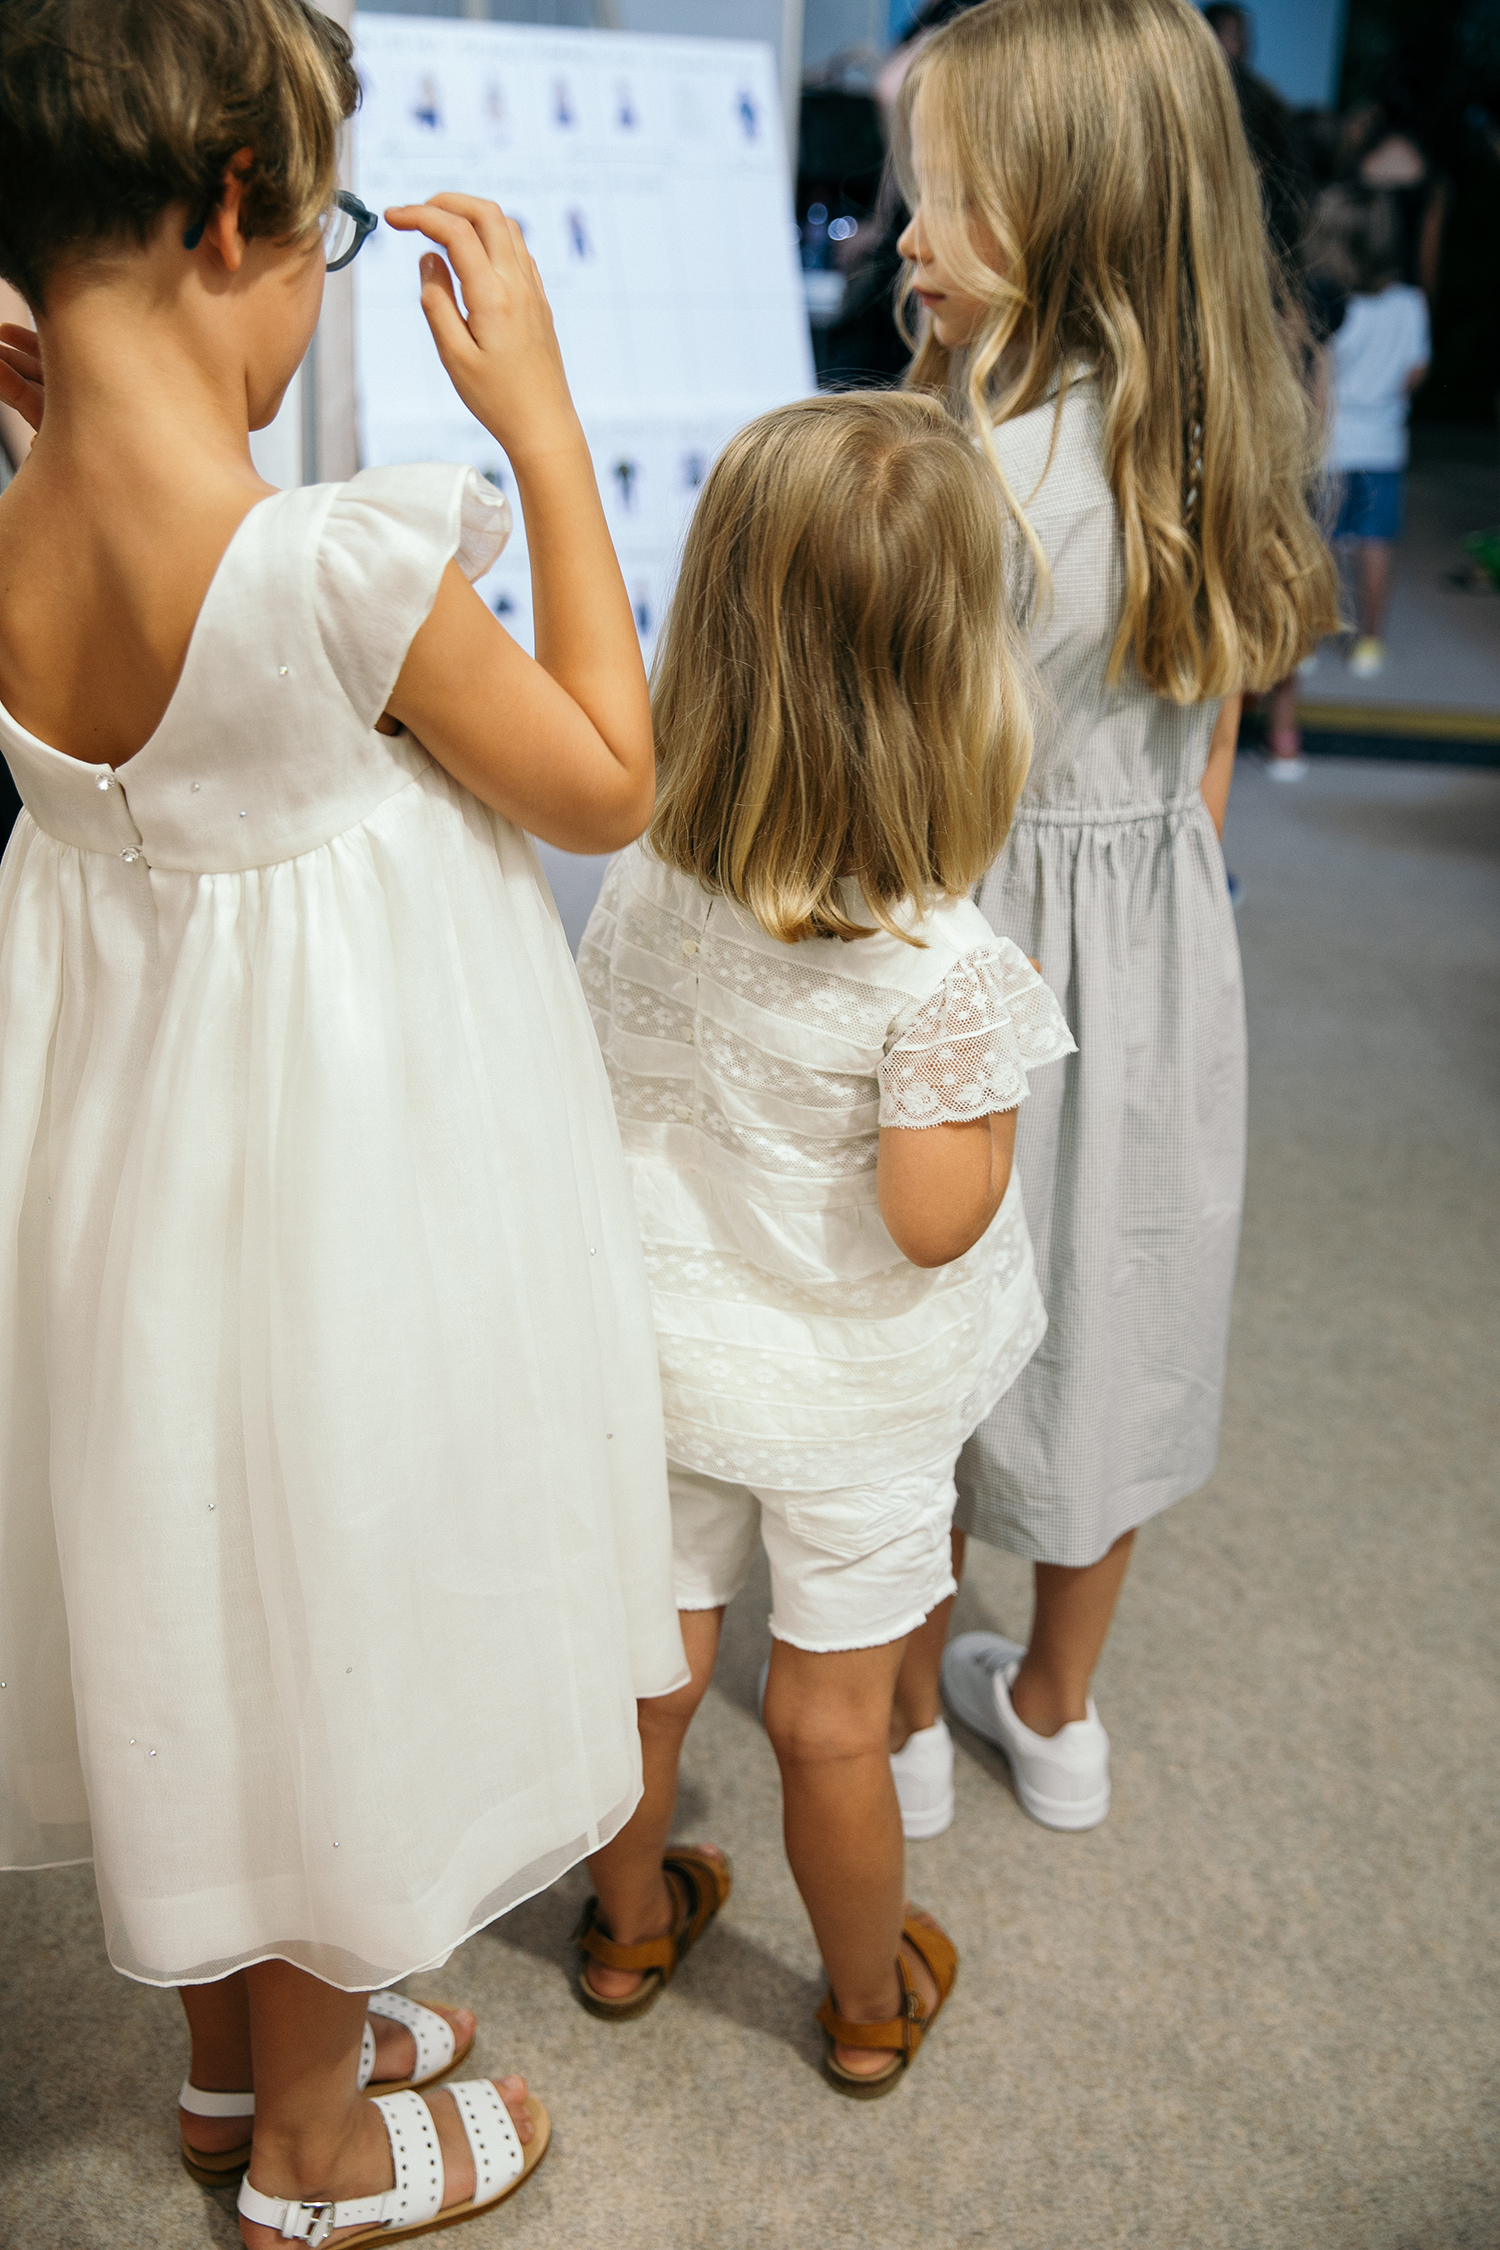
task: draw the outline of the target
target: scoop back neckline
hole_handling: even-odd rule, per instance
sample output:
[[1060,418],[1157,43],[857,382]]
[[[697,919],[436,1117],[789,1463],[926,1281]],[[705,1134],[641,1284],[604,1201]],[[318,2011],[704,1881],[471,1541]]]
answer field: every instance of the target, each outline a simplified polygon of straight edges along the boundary
[[222,551],[198,608],[172,692],[151,734],[129,757],[110,767],[108,760],[88,759],[48,743],[17,720],[0,699],[0,724],[27,746],[89,774],[106,769],[119,776],[138,763],[154,747],[166,729],[185,686],[205,618],[216,595],[231,558],[249,521],[271,504],[288,496],[286,489],[276,489],[252,504],[236,525]]

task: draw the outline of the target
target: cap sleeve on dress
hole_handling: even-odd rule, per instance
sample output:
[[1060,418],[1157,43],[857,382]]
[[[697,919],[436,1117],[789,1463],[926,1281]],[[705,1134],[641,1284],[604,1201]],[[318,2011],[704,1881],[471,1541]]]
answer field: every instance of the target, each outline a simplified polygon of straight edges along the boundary
[[491,567],[511,535],[511,513],[506,499],[472,469],[439,463],[368,469],[338,489],[326,517],[315,573],[314,605],[325,654],[354,710],[371,726],[385,708],[413,638],[432,609],[444,568],[453,559],[472,582]]
[[1028,1092],[1028,1071],[1077,1050],[1055,996],[1013,942],[1003,939],[958,961],[932,995],[901,1013],[892,1026],[877,1074],[880,1088],[879,1124],[883,1127],[920,1128],[948,1122],[962,1122],[1016,1107]]

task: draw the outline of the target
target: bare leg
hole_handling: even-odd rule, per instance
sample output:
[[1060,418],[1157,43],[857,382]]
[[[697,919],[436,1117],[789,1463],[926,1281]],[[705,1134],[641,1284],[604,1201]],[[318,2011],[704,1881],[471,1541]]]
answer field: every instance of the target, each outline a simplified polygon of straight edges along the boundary
[[[190,2081],[202,2091],[249,2092],[253,2086],[249,1998],[245,1972],[211,1983],[179,1988],[179,1996],[187,2016],[191,2039]],[[219,2153],[240,2146],[249,2136],[247,2119],[201,2117],[178,2111],[189,2145],[206,2153]]]
[[1267,746],[1272,757],[1293,758],[1301,754],[1301,735],[1298,723],[1298,680],[1295,672],[1271,688],[1267,700]]
[[[764,1719],[781,1767],[787,1858],[809,1914],[839,2013],[856,2022],[883,2022],[901,2013],[901,1991],[895,1967],[904,1915],[904,1841],[889,1752],[892,1697],[906,1642],[833,1653],[809,1653],[778,1639],[773,1643]],[[876,2074],[889,2066],[888,2054],[840,2046],[836,2052],[845,2069]],[[936,1985],[912,1948],[903,1948],[925,2009],[936,2001]]]
[[[623,1945],[665,1934],[673,1920],[673,1900],[661,1866],[675,1810],[680,1754],[687,1730],[712,1679],[724,1613],[723,1608],[678,1613],[692,1678],[687,1686],[670,1695],[642,1700],[638,1706],[642,1751],[644,1795],[626,1828],[588,1862],[609,1935]],[[609,1969],[591,1960],[585,1972],[592,1988],[606,1999],[628,1998],[642,1983],[641,1973]]]
[[1392,561],[1392,543],[1387,540],[1365,539],[1360,545],[1358,555],[1358,603],[1360,635],[1383,639],[1390,585]]
[[1035,1605],[1029,1647],[1010,1689],[1011,1703],[1022,1723],[1041,1736],[1052,1736],[1066,1723],[1085,1719],[1089,1684],[1106,1640],[1135,1539],[1134,1530],[1124,1534],[1097,1563],[1079,1568],[1042,1564],[1035,1565]]
[[[249,1992],[244,1971],[226,1979],[178,1989],[188,2021],[192,2046],[188,2075],[193,2085],[203,2091],[246,2092],[254,2088]],[[416,2066],[415,2040],[411,2031],[387,2018],[372,2017],[376,2054],[372,2084],[409,2077]],[[180,2123],[189,2146],[204,2153],[220,2153],[243,2143],[249,2135],[247,2119],[209,2118],[179,2110]],[[474,2035],[475,2019],[469,2010],[434,2006],[452,2027],[460,2048]]]
[[[940,1602],[908,1640],[895,1688],[889,1746],[892,1753],[901,1750],[912,1733],[932,1727],[940,1714],[940,1666],[957,1594]],[[952,1567],[954,1579],[961,1583],[966,1553],[966,1534],[955,1529],[951,1533]]]
[[[358,2094],[356,2084],[366,1996],[342,1992],[280,1961],[261,1963],[243,1973],[248,1996],[257,2107],[250,2180],[260,2191],[275,2197],[328,2200],[361,2197],[383,2191],[393,2180],[389,2143],[379,2113]],[[467,2200],[474,2188],[473,2160],[452,2097],[436,2089],[429,2100],[446,2174],[445,2204]],[[522,2079],[496,2081],[524,2144],[533,2135]],[[253,2250],[274,2250],[280,2238],[271,2228],[241,2219],[242,2237]],[[352,2230],[340,2229],[326,2239],[334,2246]]]

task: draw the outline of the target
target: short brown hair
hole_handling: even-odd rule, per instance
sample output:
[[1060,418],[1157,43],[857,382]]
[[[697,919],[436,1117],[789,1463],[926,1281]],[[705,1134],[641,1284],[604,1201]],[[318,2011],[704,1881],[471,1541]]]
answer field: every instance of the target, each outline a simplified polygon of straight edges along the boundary
[[732,440],[709,476],[688,533],[679,581],[653,675],[653,715],[658,751],[658,802],[649,840],[657,857],[742,906],[777,940],[872,935],[844,884],[853,875],[876,923],[906,939],[894,908],[968,890],[1000,852],[1030,760],[1025,668],[1005,597],[1006,519],[999,492],[974,446],[935,399],[885,392],[814,397],[758,418]]
[[337,188],[337,131],[359,99],[349,36],[309,0],[0,0],[0,273],[40,308],[49,274],[61,262],[147,241],[167,208],[177,202],[206,217],[219,198],[228,161],[243,147],[255,152],[240,219],[244,232],[291,240],[315,224]]

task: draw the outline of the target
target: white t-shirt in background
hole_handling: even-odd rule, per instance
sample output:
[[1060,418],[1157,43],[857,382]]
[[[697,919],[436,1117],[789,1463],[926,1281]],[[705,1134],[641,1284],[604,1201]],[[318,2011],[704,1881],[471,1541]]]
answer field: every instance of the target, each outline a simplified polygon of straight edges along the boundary
[[1351,297],[1342,325],[1331,340],[1336,409],[1329,460],[1333,469],[1397,470],[1405,467],[1409,453],[1408,422],[1411,404],[1403,386],[1414,370],[1431,360],[1431,329],[1425,295],[1416,287],[1394,283],[1375,295]]

